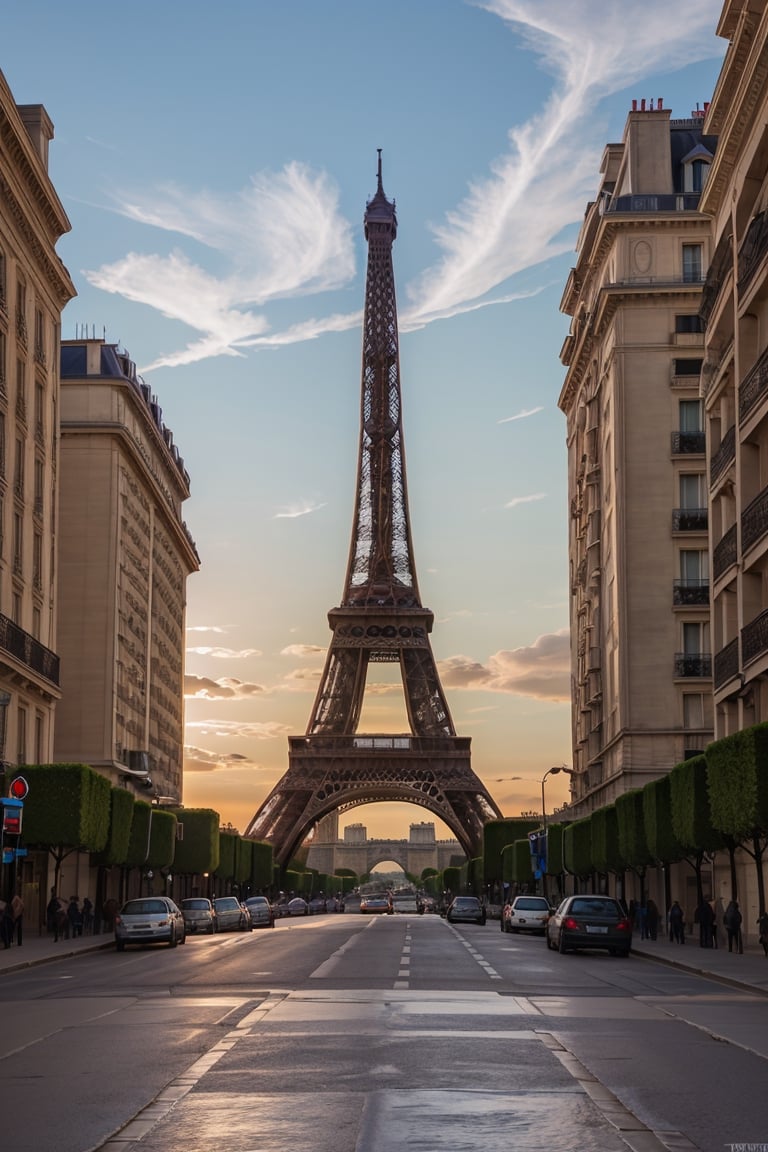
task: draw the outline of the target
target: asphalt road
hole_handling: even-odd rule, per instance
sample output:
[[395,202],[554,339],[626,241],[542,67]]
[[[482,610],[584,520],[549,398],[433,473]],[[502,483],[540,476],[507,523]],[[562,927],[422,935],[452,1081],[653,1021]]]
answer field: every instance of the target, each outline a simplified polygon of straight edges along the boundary
[[3,1148],[17,1152],[177,1152],[476,1152],[514,1148],[523,1152],[655,1152],[659,1150],[718,1152],[737,1143],[768,1147],[768,1000],[636,957],[621,959],[599,953],[562,956],[546,950],[542,939],[501,934],[497,925],[454,927],[433,916],[371,917],[348,913],[279,922],[276,929],[189,939],[184,947],[94,952],[5,975],[0,983],[0,1100]]

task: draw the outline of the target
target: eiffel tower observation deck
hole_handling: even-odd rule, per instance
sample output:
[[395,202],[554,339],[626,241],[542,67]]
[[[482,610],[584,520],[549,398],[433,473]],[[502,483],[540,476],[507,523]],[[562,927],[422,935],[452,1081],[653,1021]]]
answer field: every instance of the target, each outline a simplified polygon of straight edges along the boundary
[[[284,866],[321,817],[368,803],[394,801],[420,804],[446,823],[470,858],[480,852],[484,822],[502,815],[471,766],[470,737],[457,737],[430,644],[434,615],[421,604],[414,563],[407,494],[399,356],[399,342],[392,251],[397,232],[396,204],[384,194],[380,149],[376,191],[363,216],[368,255],[363,331],[360,432],[354,520],[342,603],[327,614],[332,634],[325,666],[304,737],[289,737],[289,768],[249,824],[245,836],[273,843],[276,861]],[[399,664],[410,732],[402,734],[362,734],[358,730],[370,663]]]

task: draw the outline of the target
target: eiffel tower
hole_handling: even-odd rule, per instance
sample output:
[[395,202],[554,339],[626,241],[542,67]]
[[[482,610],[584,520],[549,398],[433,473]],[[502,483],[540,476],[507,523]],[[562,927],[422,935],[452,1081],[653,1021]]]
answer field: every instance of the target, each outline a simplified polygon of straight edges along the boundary
[[[421,602],[414,565],[408,506],[402,418],[397,318],[392,253],[397,227],[395,205],[383,191],[381,153],[378,149],[377,191],[363,215],[368,257],[363,333],[360,434],[355,515],[342,605],[328,612],[332,638],[305,737],[289,737],[289,767],[246,829],[246,836],[273,843],[276,862],[285,866],[307,834],[325,815],[371,802],[404,801],[423,806],[447,824],[470,858],[480,853],[484,822],[502,815],[470,765],[470,738],[456,735],[429,641],[434,616]],[[410,729],[405,735],[364,735],[357,733],[370,663],[399,662]]]

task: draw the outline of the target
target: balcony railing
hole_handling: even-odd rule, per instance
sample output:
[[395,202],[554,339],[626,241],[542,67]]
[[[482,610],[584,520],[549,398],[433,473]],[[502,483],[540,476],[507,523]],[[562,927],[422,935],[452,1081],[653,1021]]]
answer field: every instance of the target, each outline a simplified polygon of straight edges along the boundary
[[59,657],[8,618],[0,614],[0,647],[35,672],[54,684],[59,685]]
[[705,450],[705,431],[690,432],[676,431],[671,433],[671,450],[673,455],[684,454],[704,454]]
[[695,654],[683,653],[675,653],[675,677],[708,678],[712,676],[712,658],[710,653],[699,653]]
[[686,532],[702,532],[707,530],[708,524],[708,510],[704,508],[679,508],[672,511],[672,530]]
[[718,244],[710,264],[700,302],[699,313],[706,324],[712,313],[724,282],[732,266],[732,238],[730,233],[723,235]]
[[727,531],[715,547],[713,551],[713,570],[714,578],[717,579],[736,563],[737,557],[737,527],[735,523]]
[[738,638],[735,638],[715,655],[714,664],[714,685],[715,689],[719,688],[737,675],[739,671],[739,657]]
[[750,223],[738,254],[737,266],[738,278],[738,290],[740,294],[747,288],[762,259],[768,250],[768,214],[761,212]]
[[710,483],[713,484],[727,469],[735,459],[735,425],[732,425],[725,433],[717,450],[713,453],[710,463]]
[[751,411],[768,392],[768,349],[766,349],[741,384],[739,388],[739,421],[744,421]]
[[705,605],[709,603],[709,591],[710,585],[708,579],[688,579],[683,578],[674,580],[673,593],[673,602],[674,606]]
[[768,488],[764,488],[758,495],[744,510],[741,517],[742,533],[742,551],[745,552],[752,546],[765,536],[768,531]]
[[625,213],[634,212],[641,213],[687,211],[697,211],[699,202],[699,193],[684,193],[680,194],[659,194],[653,195],[629,194],[615,197],[605,204],[604,211],[610,213],[618,212]]
[[768,652],[768,609],[762,612],[741,630],[742,655],[743,661],[745,665]]

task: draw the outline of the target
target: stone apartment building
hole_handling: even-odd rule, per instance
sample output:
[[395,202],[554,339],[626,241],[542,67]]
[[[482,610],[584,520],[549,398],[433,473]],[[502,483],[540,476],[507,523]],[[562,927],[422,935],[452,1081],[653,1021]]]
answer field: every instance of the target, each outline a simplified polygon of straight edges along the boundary
[[699,387],[704,350],[703,326],[698,313],[710,251],[710,224],[698,205],[714,157],[715,143],[703,130],[703,112],[678,120],[658,102],[634,101],[620,142],[605,147],[597,199],[588,205],[578,241],[576,264],[569,276],[560,306],[573,320],[560,355],[567,371],[559,402],[567,420],[573,768],[570,817],[584,816],[665,773],[686,757],[705,748],[713,736],[707,481],[703,408]]
[[700,309],[706,322],[706,350],[702,385],[709,450],[708,483],[711,509],[715,734],[718,738],[768,719],[768,404],[768,10],[763,3],[725,3],[717,32],[730,43],[705,120],[705,130],[719,139],[700,207],[712,217],[714,252]]
[[182,799],[183,704],[186,580],[200,566],[196,548],[182,518],[182,505],[189,495],[189,477],[158,402],[125,351],[101,338],[62,341],[60,426],[61,440],[58,600],[62,699],[57,708],[54,751],[56,762],[83,761],[108,775],[113,783],[135,788],[142,798],[177,804]]
[[54,710],[61,694],[59,657],[57,652],[56,553],[56,495],[60,466],[58,455],[58,414],[60,322],[62,308],[77,293],[55,249],[59,238],[71,228],[48,174],[48,149],[54,133],[52,122],[42,105],[18,105],[0,72],[0,760],[6,765],[51,761],[53,750]]

